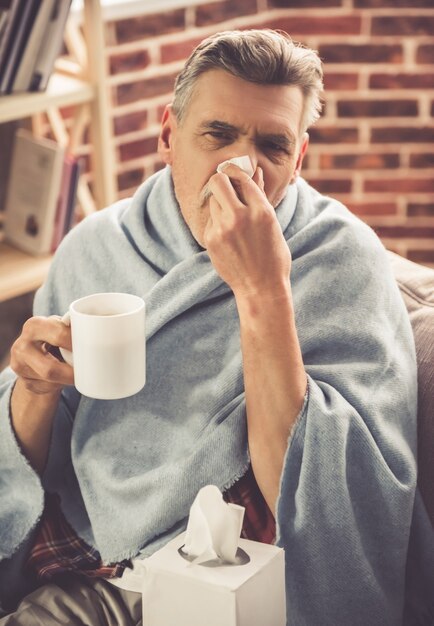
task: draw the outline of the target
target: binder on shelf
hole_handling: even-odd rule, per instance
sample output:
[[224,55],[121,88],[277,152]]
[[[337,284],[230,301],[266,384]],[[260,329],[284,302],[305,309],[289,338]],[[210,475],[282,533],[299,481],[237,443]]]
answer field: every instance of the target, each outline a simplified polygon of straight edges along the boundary
[[16,132],[9,182],[7,193],[4,226],[5,238],[17,247],[33,255],[48,254],[51,250],[57,205],[61,183],[64,158],[64,149],[52,140],[35,138],[28,130],[20,129]]
[[11,90],[14,93],[29,91],[35,65],[37,55],[41,47],[42,43],[53,8],[55,0],[40,0],[40,6],[29,34],[22,53],[20,62],[14,78]]
[[71,0],[54,0],[54,2],[43,40],[36,58],[35,64],[33,69],[29,87],[29,91],[43,91],[47,88],[48,81],[53,70],[55,61],[61,50],[63,41],[63,35],[71,4]]
[[6,58],[1,66],[0,91],[1,94],[6,94],[11,92],[13,81],[21,60],[21,56],[30,33],[40,5],[40,0],[25,0],[25,3],[21,2],[16,22],[11,31],[11,35],[6,50]]

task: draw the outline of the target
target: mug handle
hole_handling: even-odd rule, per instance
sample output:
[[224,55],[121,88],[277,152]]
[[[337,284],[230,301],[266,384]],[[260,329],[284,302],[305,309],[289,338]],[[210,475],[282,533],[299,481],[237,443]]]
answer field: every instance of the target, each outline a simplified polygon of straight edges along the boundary
[[[71,366],[73,366],[73,353],[65,348],[59,347],[59,350],[62,356],[66,363],[67,363]],[[69,311],[61,318],[61,322],[68,326],[70,326],[70,315]]]

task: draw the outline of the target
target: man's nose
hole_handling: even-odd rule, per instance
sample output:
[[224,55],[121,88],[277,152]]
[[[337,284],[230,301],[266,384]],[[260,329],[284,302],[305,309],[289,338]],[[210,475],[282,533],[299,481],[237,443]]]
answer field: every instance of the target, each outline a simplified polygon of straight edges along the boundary
[[259,163],[258,162],[258,157],[256,153],[256,151],[250,151],[247,155],[249,156],[252,166],[253,170],[253,174],[255,172]]
[[251,141],[246,141],[242,147],[244,150],[244,155],[247,155],[250,159],[252,166],[254,172],[255,172],[259,163],[259,155],[256,147],[254,143],[250,140]]
[[254,173],[259,165],[260,165],[256,151],[256,150],[252,149],[248,149],[245,145],[239,149],[235,151],[231,151],[231,154],[228,159],[244,157],[249,157],[252,167]]

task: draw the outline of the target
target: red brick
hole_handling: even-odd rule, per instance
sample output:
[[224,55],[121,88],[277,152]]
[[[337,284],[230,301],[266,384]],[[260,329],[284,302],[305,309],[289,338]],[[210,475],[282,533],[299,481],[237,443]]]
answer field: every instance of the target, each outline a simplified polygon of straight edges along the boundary
[[137,50],[133,52],[111,56],[109,61],[110,71],[112,75],[144,69],[149,65],[150,61],[149,51],[145,50]]
[[142,110],[135,112],[122,115],[114,117],[113,122],[114,134],[118,136],[119,135],[141,130],[147,127],[147,121],[148,115],[146,110]]
[[410,226],[401,225],[397,226],[376,226],[375,229],[377,233],[380,237],[389,238],[434,238],[434,227],[420,226]]
[[121,191],[129,189],[138,187],[142,183],[144,179],[144,169],[142,168],[129,171],[119,174],[117,178],[118,186],[118,190]]
[[358,129],[353,127],[349,128],[341,128],[334,126],[329,127],[321,126],[315,126],[308,130],[312,143],[336,143],[340,144],[345,143],[357,143],[358,139]]
[[396,8],[432,8],[432,0],[354,0],[354,6],[357,8],[378,8],[382,9],[387,7]]
[[364,216],[376,216],[395,215],[397,212],[397,207],[395,203],[390,203],[380,202],[370,203],[366,202],[362,203],[351,202],[347,202],[346,205],[348,209],[357,215]]
[[324,79],[324,85],[326,91],[331,90],[356,90],[358,86],[359,75],[355,73],[340,73],[326,72]]
[[75,105],[71,105],[69,106],[65,106],[60,108],[61,115],[63,119],[66,119],[73,118],[75,113],[76,113],[76,107]]
[[407,214],[412,217],[425,216],[434,217],[434,202],[430,203],[409,203],[407,210]]
[[352,184],[351,180],[347,179],[316,179],[309,177],[308,182],[316,189],[320,192],[325,194],[342,193],[350,193],[352,189]]
[[429,15],[419,15],[417,17],[409,16],[385,16],[373,17],[371,29],[373,35],[405,35],[413,37],[420,35],[431,35],[434,31],[434,17]]
[[401,63],[403,59],[402,45],[394,44],[389,45],[381,44],[324,44],[319,47],[319,53],[321,57],[327,63]]
[[120,104],[126,104],[161,95],[170,93],[170,95],[173,91],[176,74],[164,75],[129,83],[122,84],[116,87],[117,103]]
[[299,15],[294,17],[288,17],[276,19],[271,19],[268,23],[268,27],[283,30],[293,36],[316,35],[326,34],[335,35],[338,33],[341,35],[355,35],[360,34],[361,28],[361,18],[358,16],[333,16],[303,17]]
[[158,137],[151,137],[149,138],[143,139],[136,141],[131,142],[124,144],[119,147],[120,159],[122,161],[126,161],[142,157],[146,155],[155,153],[157,150]]
[[398,154],[381,154],[374,152],[367,154],[324,154],[320,155],[320,165],[321,169],[337,169],[366,170],[391,169],[399,167],[400,161]]
[[410,155],[410,166],[417,168],[434,168],[434,153],[418,153]]
[[407,258],[414,262],[424,264],[430,265],[430,266],[434,265],[434,249],[430,250],[408,250],[407,254]]
[[369,81],[369,87],[373,89],[429,89],[434,88],[434,74],[431,73],[419,74],[399,73],[393,74],[380,73],[376,74],[371,74]]
[[391,99],[387,100],[340,100],[337,104],[338,117],[412,117],[418,115],[418,102],[415,100],[397,100]]
[[214,2],[197,6],[196,11],[196,26],[203,26],[225,21],[238,17],[250,15],[257,12],[257,5],[255,0],[238,0],[235,2],[232,0],[226,0],[222,2]]
[[383,126],[380,128],[375,128],[371,129],[371,143],[429,143],[434,142],[434,127],[411,127]]
[[422,179],[402,178],[386,179],[382,178],[377,180],[364,180],[364,190],[367,192],[383,192],[406,193],[416,192],[421,193],[434,193],[434,178]]
[[342,5],[342,0],[268,0],[268,4],[269,8],[312,8],[317,7],[321,8],[330,7],[338,7]]
[[179,31],[185,29],[185,12],[183,8],[178,10],[166,11],[152,15],[145,15],[123,20],[116,21],[114,26],[118,44],[138,40],[143,40],[144,38]]
[[430,64],[434,63],[434,45],[425,45],[419,45],[416,56],[416,61],[421,64]]
[[177,42],[166,44],[161,47],[161,61],[164,63],[171,62],[188,58],[193,50],[203,39],[203,37],[198,37],[200,38],[189,39],[185,41]]

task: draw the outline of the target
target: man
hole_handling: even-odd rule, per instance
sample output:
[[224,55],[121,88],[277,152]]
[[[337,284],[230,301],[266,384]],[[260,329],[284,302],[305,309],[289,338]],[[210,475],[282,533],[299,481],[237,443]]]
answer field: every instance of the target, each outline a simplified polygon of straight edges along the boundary
[[[336,202],[315,192],[299,175],[308,144],[307,128],[319,117],[322,76],[320,60],[313,51],[294,45],[288,37],[269,30],[220,33],[198,45],[177,79],[174,100],[164,113],[158,151],[168,167],[143,184],[134,197],[86,219],[66,238],[55,257],[48,280],[36,297],[34,312],[11,351],[11,369],[3,373],[0,428],[2,601],[9,614],[0,624],[69,623],[134,624],[140,621],[140,598],[131,582],[130,560],[146,558],[184,528],[189,508],[200,486],[211,483],[248,508],[248,520],[262,514],[264,520],[249,535],[270,542],[274,532],[286,555],[287,624],[398,624],[402,621],[405,593],[405,573],[416,485],[416,368],[411,328],[383,248],[372,231]],[[59,319],[73,299],[98,291],[123,291],[142,295],[147,303],[147,384],[141,393],[121,401],[98,401],[80,396],[73,386],[73,370],[54,356],[52,346],[71,349],[70,330]],[[246,154],[252,163],[253,178],[232,163],[217,173],[218,164]]]

